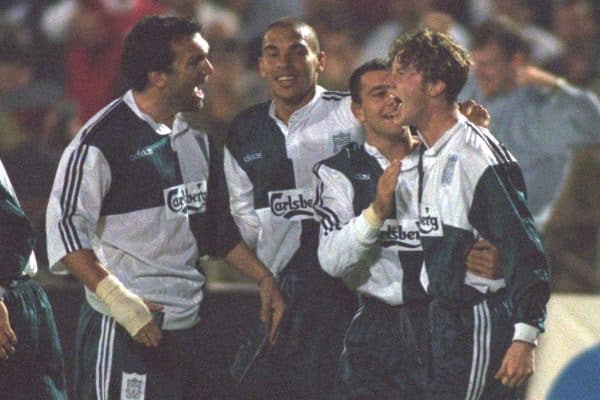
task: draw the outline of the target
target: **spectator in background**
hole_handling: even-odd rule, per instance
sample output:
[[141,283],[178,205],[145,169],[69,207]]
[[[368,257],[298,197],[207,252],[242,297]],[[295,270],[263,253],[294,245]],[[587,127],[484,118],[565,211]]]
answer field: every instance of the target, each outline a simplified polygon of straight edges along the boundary
[[361,63],[374,58],[387,56],[390,44],[405,32],[409,32],[427,25],[432,29],[447,33],[464,46],[468,46],[470,39],[470,33],[465,28],[448,15],[431,7],[433,0],[387,0],[387,19],[368,33],[361,47],[361,55],[358,61]]
[[0,154],[5,155],[19,144],[28,140],[42,126],[46,113],[51,106],[62,94],[59,86],[52,82],[36,80],[32,57],[33,50],[29,41],[16,26],[0,23]]
[[242,43],[234,38],[221,38],[211,40],[211,58],[215,71],[206,85],[207,100],[202,114],[196,116],[201,126],[215,141],[220,147],[224,143],[230,122],[240,110],[251,104],[259,98],[269,98],[265,88],[261,91],[254,87],[256,77],[244,68],[244,48]]
[[6,169],[9,175],[13,177],[15,191],[19,196],[23,209],[30,219],[37,237],[35,250],[39,263],[47,266],[45,224],[45,214],[52,184],[60,156],[70,141],[81,127],[76,106],[69,101],[55,103],[46,114],[43,125],[29,135],[27,139],[9,152],[4,159]]
[[57,43],[63,42],[66,46],[65,53],[66,95],[79,106],[81,120],[88,119],[122,91],[119,66],[124,35],[142,15],[161,13],[163,7],[153,0],[135,0],[124,2],[113,0],[63,0],[47,9],[42,20],[43,31]]
[[321,74],[320,80],[324,86],[332,90],[347,90],[347,86],[348,80],[353,71],[354,66],[359,55],[358,51],[359,49],[357,42],[351,31],[347,29],[341,30],[331,30],[321,33],[320,37],[322,46],[327,55],[327,67]]
[[516,24],[507,17],[487,20],[475,31],[472,52],[474,63],[474,75],[461,94],[462,99],[472,98],[487,108],[493,117],[489,128],[517,159],[522,167],[527,189],[528,205],[533,214],[539,228],[543,227],[563,181],[572,147],[599,142],[600,104],[597,97],[535,67],[529,63],[529,45]]
[[552,280],[552,289],[558,292],[600,294],[600,209],[598,202],[600,195],[600,144],[578,149],[573,155],[569,173],[551,215],[545,231],[545,245],[553,267]]
[[564,77],[575,85],[586,87],[600,95],[600,64],[599,59],[600,53],[598,16],[595,12],[592,2],[585,0],[555,0],[553,4],[552,20],[554,31],[564,44],[565,52],[556,59],[549,65],[549,69],[553,72]]
[[40,79],[62,82],[63,74],[63,56],[61,47],[53,45],[42,29],[40,23],[45,10],[53,4],[56,0],[4,0],[0,2],[0,19],[13,26],[26,36],[27,40],[31,43],[35,51],[31,56],[35,75]]
[[[546,244],[548,253],[554,267],[553,278],[553,289],[557,291],[598,294],[600,290],[600,216],[596,199],[600,197],[600,144],[576,149],[573,154],[568,175],[552,213],[546,231]],[[597,3],[586,0],[555,0],[553,4],[553,24],[555,32],[565,44],[566,53],[548,66],[552,71],[566,77],[569,81],[587,88],[600,96],[600,64],[597,59],[600,55],[598,13],[599,9]]]
[[304,0],[305,16],[306,20],[310,22],[319,36],[329,30],[337,30],[352,27],[352,13],[347,0]]
[[491,5],[491,15],[496,16],[505,15],[514,20],[516,24],[520,27],[521,33],[530,43],[535,44],[530,47],[530,52],[529,56],[531,61],[539,65],[545,65],[553,59],[559,57],[565,50],[565,45],[551,32],[541,27],[536,21],[535,8],[530,0],[492,0]]
[[[295,16],[300,17],[305,15],[305,0],[280,0],[276,1],[268,0],[222,0],[221,2],[236,13],[239,17],[241,21],[241,29],[239,39],[243,41],[246,46],[251,46],[254,42],[258,48],[258,52],[260,52],[260,44],[265,27],[274,20],[286,16]],[[257,55],[250,58],[252,63],[256,60]]]
[[218,37],[231,39],[240,37],[240,17],[232,10],[217,3],[207,0],[159,0],[164,9],[162,14],[190,18],[194,18],[203,26],[203,30],[207,39],[211,41]]

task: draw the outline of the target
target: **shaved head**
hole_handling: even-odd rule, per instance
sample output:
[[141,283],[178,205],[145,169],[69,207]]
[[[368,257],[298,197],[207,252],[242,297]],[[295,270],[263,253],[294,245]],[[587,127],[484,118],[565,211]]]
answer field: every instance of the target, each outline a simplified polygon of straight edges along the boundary
[[269,31],[279,28],[293,30],[300,34],[310,47],[312,51],[317,54],[320,53],[320,46],[317,34],[313,27],[301,19],[293,17],[285,17],[278,19],[268,25],[263,36],[263,47],[264,45],[264,38]]

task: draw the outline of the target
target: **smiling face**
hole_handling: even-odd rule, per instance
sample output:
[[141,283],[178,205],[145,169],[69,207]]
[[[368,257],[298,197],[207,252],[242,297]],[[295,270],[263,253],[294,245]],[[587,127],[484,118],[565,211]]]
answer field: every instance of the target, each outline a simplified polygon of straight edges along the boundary
[[172,71],[167,73],[166,93],[165,97],[170,106],[177,112],[191,112],[196,111],[203,106],[204,94],[200,86],[205,82],[209,75],[215,71],[208,57],[209,46],[207,41],[203,38],[201,34],[197,33],[191,36],[187,36],[171,44],[172,50],[175,56],[172,65]]
[[324,53],[318,51],[317,39],[312,30],[303,27],[297,28],[277,26],[267,31],[263,39],[262,55],[259,59],[259,68],[261,75],[265,79],[271,90],[276,107],[279,104],[296,109],[308,103],[314,95],[316,89],[318,74],[324,67]]
[[381,138],[386,140],[403,137],[403,129],[395,122],[396,114],[400,100],[395,96],[393,83],[389,71],[385,70],[368,71],[362,75],[360,79],[360,103],[352,102],[352,110],[357,119],[361,122],[365,129],[367,139],[371,144]]

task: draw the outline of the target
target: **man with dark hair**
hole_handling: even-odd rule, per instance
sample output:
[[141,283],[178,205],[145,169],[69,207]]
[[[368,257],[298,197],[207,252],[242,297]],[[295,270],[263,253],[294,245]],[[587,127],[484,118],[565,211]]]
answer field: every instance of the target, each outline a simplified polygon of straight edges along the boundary
[[334,155],[350,142],[362,143],[364,139],[360,125],[351,111],[351,99],[348,93],[328,91],[318,85],[318,78],[326,63],[315,30],[302,20],[287,17],[275,21],[268,26],[263,37],[259,69],[271,90],[272,100],[245,109],[233,120],[225,151],[225,170],[233,215],[244,239],[277,277],[288,304],[288,321],[281,333],[281,341],[274,347],[265,351],[260,326],[241,346],[232,369],[248,398],[272,399],[320,399],[329,397],[334,384],[336,367],[342,350],[343,336],[357,307],[356,296],[345,288],[342,282],[323,272],[317,256],[319,226],[313,209],[316,178],[311,169],[316,163]]
[[[396,90],[401,102],[395,118],[399,125],[416,126],[424,144],[419,158],[418,201],[419,220],[418,225],[426,266],[422,281],[433,299],[431,309],[433,368],[432,399],[520,399],[524,380],[533,372],[533,354],[538,335],[542,331],[549,294],[549,267],[525,199],[525,188],[520,168],[514,158],[486,129],[475,126],[459,114],[456,98],[461,85],[466,81],[471,62],[467,52],[444,34],[424,30],[405,36],[396,42],[391,53]],[[488,279],[476,276],[466,269],[464,253],[480,235],[497,245],[502,257],[503,279]]]
[[202,254],[221,255],[260,284],[261,317],[267,328],[268,337],[273,341],[285,307],[272,274],[249,250],[243,242],[229,212],[222,168],[222,159],[206,135],[195,131],[183,118],[181,112],[197,111],[204,101],[201,86],[213,71],[208,55],[209,46],[195,23],[177,17],[147,17],[139,22],[126,37],[122,69],[134,88],[107,106],[87,122],[65,151],[59,165],[47,212],[48,250],[51,270],[56,273],[70,272],[85,285],[87,301],[82,305],[78,331],[75,393],[76,399],[222,399],[231,388],[223,357],[199,315],[205,278],[198,266]]
[[[387,62],[377,59],[368,62],[356,69],[350,79],[353,112],[364,128],[365,142],[362,146],[354,143],[347,146],[336,155],[318,164],[314,169],[318,177],[316,212],[322,217],[318,254],[323,269],[334,277],[342,278],[360,295],[361,305],[346,334],[336,384],[336,399],[390,399],[404,400],[424,398],[429,366],[428,298],[419,281],[419,274],[423,261],[417,226],[417,204],[414,195],[418,177],[417,170],[419,140],[412,137],[410,130],[395,123],[394,116],[399,104],[393,93],[393,87]],[[382,210],[381,219],[374,210]]]
[[51,305],[43,289],[31,277],[37,273],[37,263],[33,249],[35,241],[34,232],[20,206],[13,188],[2,163],[0,161],[0,397],[15,400],[63,400],[67,399],[63,357]]
[[460,95],[461,99],[472,98],[486,107],[494,117],[490,123],[490,130],[514,155],[521,165],[527,190],[528,205],[538,226],[543,230],[559,192],[562,187],[572,150],[576,146],[600,142],[600,136],[597,128],[600,124],[600,103],[595,95],[590,92],[574,87],[565,81],[530,64],[529,55],[530,43],[524,38],[520,29],[512,20],[505,17],[487,20],[478,27],[474,35],[471,51],[474,62],[474,75]]
[[[319,179],[315,208],[321,222],[318,256],[323,269],[332,276],[339,278],[360,295],[361,304],[345,336],[336,383],[336,399],[416,399],[425,397],[430,354],[428,314],[427,310],[429,299],[418,280],[423,261],[418,230],[418,205],[416,200],[418,148],[421,142],[411,135],[410,129],[396,124],[395,117],[399,104],[394,92],[387,61],[374,59],[358,67],[351,76],[349,85],[352,99],[351,110],[364,129],[365,144],[351,143],[334,156],[316,165],[315,172]],[[498,255],[496,251],[482,252],[478,249],[494,249],[488,241],[474,243],[465,260],[468,268],[481,274],[487,271],[498,272]],[[477,123],[485,123],[487,115],[470,114]]]
[[321,51],[316,33],[312,27],[299,19],[287,17],[275,21],[268,26],[262,40],[262,51],[259,60],[260,73],[271,89],[272,100],[251,107],[243,111],[233,120],[225,151],[225,170],[233,215],[246,242],[277,277],[289,308],[286,329],[282,330],[279,344],[257,358],[257,347],[262,341],[260,327],[239,350],[232,372],[241,383],[248,399],[321,399],[327,397],[333,385],[335,369],[342,347],[343,335],[357,306],[356,296],[346,289],[341,281],[332,278],[322,271],[317,260],[318,228],[313,211],[315,181],[311,170],[314,164],[334,154],[349,142],[362,140],[358,125],[350,110],[350,98],[347,93],[328,91],[317,85],[319,72],[325,67],[325,54]]

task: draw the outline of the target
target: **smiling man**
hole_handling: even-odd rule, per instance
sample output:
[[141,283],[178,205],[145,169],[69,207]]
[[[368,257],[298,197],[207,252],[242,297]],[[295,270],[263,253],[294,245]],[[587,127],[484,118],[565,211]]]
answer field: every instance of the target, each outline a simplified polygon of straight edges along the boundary
[[321,49],[314,29],[303,21],[293,18],[282,18],[267,26],[262,43],[262,53],[259,60],[260,73],[270,87],[272,99],[241,112],[233,121],[225,152],[225,170],[233,215],[245,240],[277,277],[289,307],[286,328],[281,331],[280,343],[261,356],[256,356],[262,340],[260,327],[240,349],[233,368],[234,375],[241,381],[247,399],[326,399],[332,387],[338,358],[341,351],[343,335],[357,305],[355,296],[344,287],[342,282],[329,276],[322,271],[317,258],[318,226],[313,211],[315,180],[312,169],[317,162],[333,155],[351,141],[363,142],[357,121],[351,113],[349,93],[328,91],[318,85],[318,76],[325,66],[325,55]]
[[48,251],[51,270],[56,273],[71,273],[85,285],[86,299],[81,308],[78,331],[75,397],[82,400],[135,398],[179,400],[228,398],[229,378],[222,354],[215,347],[216,340],[199,320],[199,310],[204,294],[204,276],[198,267],[202,254],[221,255],[260,283],[261,317],[267,327],[269,337],[273,340],[285,306],[273,276],[258,260],[242,241],[229,211],[221,157],[206,135],[196,131],[183,119],[181,112],[200,110],[204,96],[200,87],[214,70],[208,58],[209,45],[200,32],[200,26],[184,19],[172,17],[149,17],[140,21],[126,37],[121,69],[133,89],[107,106],[87,122],[61,157],[47,212]]
[[419,236],[416,191],[419,140],[413,137],[409,129],[396,124],[395,120],[399,102],[393,91],[388,62],[375,59],[364,64],[355,70],[350,79],[353,112],[364,128],[365,145],[350,144],[339,153],[316,166],[315,171],[319,178],[317,202],[315,208],[321,217],[321,228],[318,254],[323,269],[332,276],[342,278],[359,293],[362,303],[345,336],[336,386],[336,399],[410,400],[424,398],[428,374],[429,349],[427,308],[428,298],[418,279],[423,260]]
[[[351,109],[352,100],[348,92],[331,92],[318,85],[319,73],[325,68],[326,58],[313,28],[299,19],[286,17],[275,21],[268,26],[263,37],[259,69],[271,90],[271,100],[253,106],[240,113],[233,121],[225,152],[225,170],[231,203],[231,211],[244,239],[277,277],[289,307],[287,322],[282,330],[279,344],[265,351],[264,330],[260,325],[241,346],[232,369],[234,375],[240,382],[247,399],[328,399],[333,388],[344,335],[357,306],[356,296],[345,287],[341,280],[333,278],[322,270],[317,253],[319,234],[318,218],[313,209],[317,181],[312,169],[316,163],[334,155],[351,142],[362,144],[364,140],[362,129]],[[485,262],[481,270],[490,273],[489,263]]]

